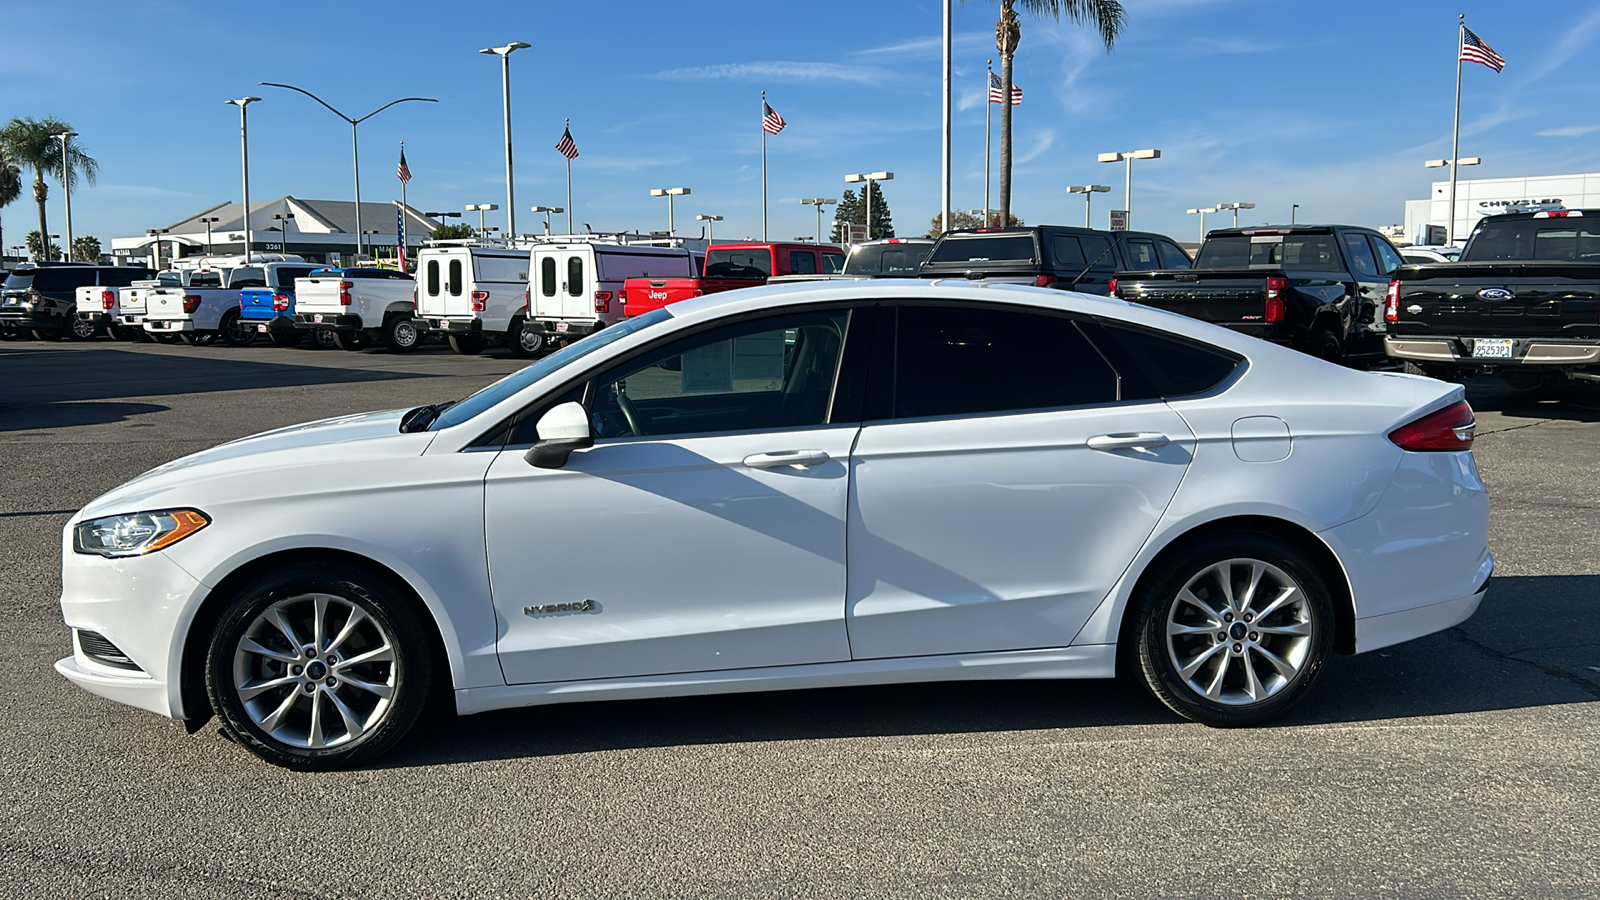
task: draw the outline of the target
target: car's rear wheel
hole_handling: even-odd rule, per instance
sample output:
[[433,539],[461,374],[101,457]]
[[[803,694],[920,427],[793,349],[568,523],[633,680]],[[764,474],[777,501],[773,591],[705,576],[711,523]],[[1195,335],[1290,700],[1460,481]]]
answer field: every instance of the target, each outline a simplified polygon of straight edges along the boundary
[[230,738],[272,764],[303,770],[336,769],[371,759],[390,749],[411,729],[426,707],[435,664],[423,609],[404,588],[375,573],[323,565],[301,565],[265,576],[241,589],[224,610],[208,646],[205,676],[208,694]]
[[1133,597],[1138,665],[1147,687],[1161,702],[1182,716],[1213,726],[1245,726],[1263,723],[1284,713],[1304,696],[1318,675],[1333,643],[1334,616],[1330,593],[1319,571],[1293,546],[1266,534],[1237,533],[1212,537],[1180,552]]
[[90,340],[96,337],[99,330],[98,326],[91,320],[74,315],[70,320],[67,332],[67,337],[72,340]]
[[1337,335],[1327,330],[1319,330],[1312,333],[1308,348],[1311,354],[1325,361],[1336,364],[1342,364],[1343,358],[1342,345]]
[[113,340],[120,342],[134,342],[142,339],[143,332],[120,325],[107,325],[108,333]]
[[224,343],[230,346],[241,347],[251,345],[257,340],[260,333],[254,323],[246,322],[237,310],[228,310],[223,316],[219,325],[219,334]]
[[526,358],[538,356],[545,348],[546,340],[543,330],[534,330],[524,319],[520,318],[514,321],[513,327],[508,333],[508,347],[513,357]]
[[383,326],[383,342],[389,351],[399,353],[408,352],[415,349],[421,341],[422,333],[417,327],[414,319],[402,314],[393,316]]
[[486,345],[486,339],[480,334],[453,334],[449,336],[448,340],[452,350],[461,355],[476,355],[482,352]]

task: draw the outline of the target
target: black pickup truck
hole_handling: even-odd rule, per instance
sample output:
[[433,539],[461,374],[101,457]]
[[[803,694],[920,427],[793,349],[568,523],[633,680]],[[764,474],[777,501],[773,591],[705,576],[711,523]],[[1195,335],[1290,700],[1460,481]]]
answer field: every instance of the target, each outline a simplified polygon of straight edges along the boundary
[[1104,295],[1109,294],[1113,274],[1123,269],[1188,267],[1190,258],[1173,240],[1161,234],[1124,231],[1110,232],[1078,227],[1047,226],[1017,226],[954,230],[941,234],[918,273],[923,278],[949,277],[1033,285]]
[[1473,373],[1500,373],[1513,387],[1531,388],[1560,379],[1600,381],[1600,210],[1557,210],[1484,217],[1474,229],[1457,263],[1403,266],[1396,273],[1385,304],[1389,334],[1384,344],[1388,355],[1403,362],[1408,371],[1451,380]]
[[1381,312],[1391,273],[1404,263],[1399,253],[1381,234],[1366,228],[1332,225],[1303,225],[1218,229],[1208,233],[1192,269],[1118,272],[1113,293],[1119,298],[1186,315],[1292,347],[1333,362],[1352,364],[1383,359],[1385,324]]

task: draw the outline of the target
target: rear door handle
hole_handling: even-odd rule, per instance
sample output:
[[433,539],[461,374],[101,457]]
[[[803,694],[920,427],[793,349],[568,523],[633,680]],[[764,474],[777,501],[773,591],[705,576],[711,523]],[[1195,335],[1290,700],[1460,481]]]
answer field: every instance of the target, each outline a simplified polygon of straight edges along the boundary
[[830,459],[830,455],[821,450],[789,450],[755,454],[743,458],[743,464],[749,468],[766,469],[784,467],[808,467],[822,464]]
[[1167,435],[1159,433],[1119,433],[1089,437],[1086,444],[1090,449],[1102,451],[1111,451],[1129,449],[1154,449],[1168,445],[1171,441]]

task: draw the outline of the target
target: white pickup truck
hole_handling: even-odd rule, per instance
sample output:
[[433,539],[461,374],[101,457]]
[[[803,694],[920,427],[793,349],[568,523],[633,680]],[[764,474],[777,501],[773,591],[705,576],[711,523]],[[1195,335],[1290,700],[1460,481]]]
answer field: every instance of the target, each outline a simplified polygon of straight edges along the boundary
[[377,341],[393,352],[406,352],[416,348],[427,326],[416,318],[416,283],[414,277],[395,270],[371,268],[320,269],[295,281],[295,327],[312,334],[329,333],[334,345],[346,350],[361,350]]
[[516,357],[531,355],[521,342],[528,298],[529,251],[480,245],[472,240],[446,240],[428,243],[418,254],[418,315],[430,328],[444,333],[455,352],[468,356],[479,353],[490,343],[505,344]]
[[186,343],[197,346],[208,344],[219,337],[231,346],[246,346],[258,339],[257,329],[242,325],[239,304],[240,290],[246,287],[278,287],[308,273],[311,266],[301,261],[259,263],[232,267],[208,266],[186,271],[183,286],[164,286],[153,289],[146,296],[144,330],[157,338],[176,336]]

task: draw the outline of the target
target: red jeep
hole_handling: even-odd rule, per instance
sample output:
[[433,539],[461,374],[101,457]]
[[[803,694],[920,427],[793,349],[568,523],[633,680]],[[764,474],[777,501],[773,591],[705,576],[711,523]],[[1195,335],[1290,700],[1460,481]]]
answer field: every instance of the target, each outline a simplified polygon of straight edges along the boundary
[[842,270],[845,258],[843,251],[836,246],[807,243],[788,243],[742,242],[713,245],[707,249],[702,276],[695,278],[630,278],[623,284],[622,299],[626,316],[632,317],[678,301],[705,294],[762,285],[771,277],[780,275],[835,274]]

